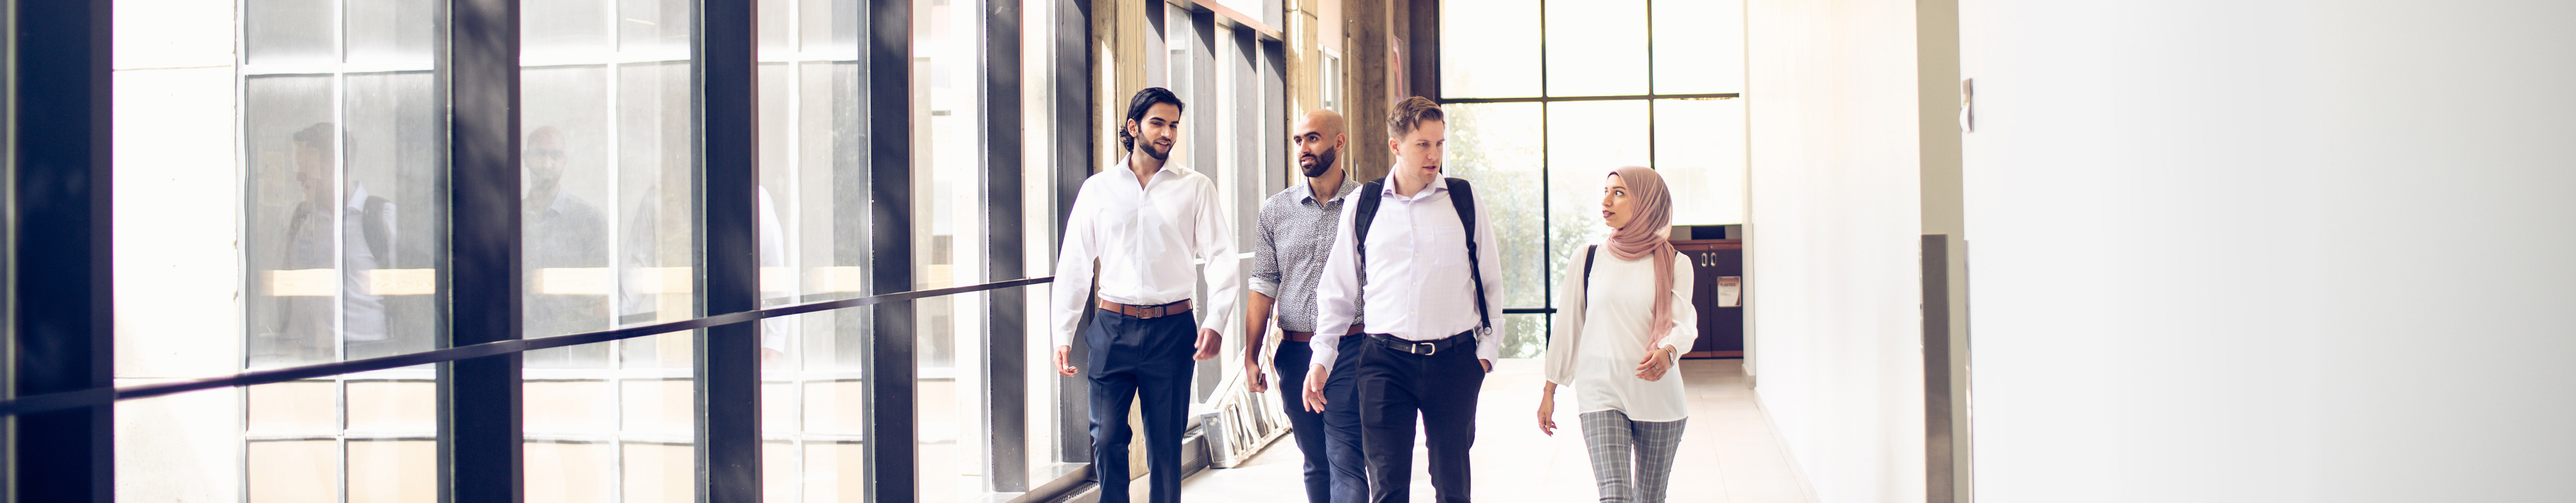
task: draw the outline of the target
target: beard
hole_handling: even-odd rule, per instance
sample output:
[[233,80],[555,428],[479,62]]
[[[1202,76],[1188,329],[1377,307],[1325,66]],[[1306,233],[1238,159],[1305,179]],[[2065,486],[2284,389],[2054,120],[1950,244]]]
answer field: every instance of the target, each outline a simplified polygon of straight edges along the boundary
[[1338,155],[1338,147],[1314,155],[1315,162],[1310,163],[1302,162],[1306,159],[1301,159],[1301,166],[1304,177],[1309,178],[1316,178],[1322,176],[1334,166]]
[[1157,149],[1155,144],[1148,142],[1140,143],[1140,151],[1149,156],[1159,161],[1167,161],[1170,154],[1171,148],[1167,147]]

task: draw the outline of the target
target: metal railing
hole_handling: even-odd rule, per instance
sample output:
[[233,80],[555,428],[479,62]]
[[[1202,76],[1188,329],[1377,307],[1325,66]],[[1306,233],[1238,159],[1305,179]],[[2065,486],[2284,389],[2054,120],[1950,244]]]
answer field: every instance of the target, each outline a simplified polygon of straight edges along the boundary
[[226,376],[119,387],[94,388],[29,396],[11,400],[0,400],[0,417],[84,407],[105,406],[120,401],[231,387],[242,387],[454,361],[560,347],[595,343],[758,321],[764,319],[888,303],[1043,284],[1054,280],[1049,276],[937,289],[910,291],[848,299],[808,303],[715,315],[678,321],[575,334],[498,341],[382,357],[243,372]]

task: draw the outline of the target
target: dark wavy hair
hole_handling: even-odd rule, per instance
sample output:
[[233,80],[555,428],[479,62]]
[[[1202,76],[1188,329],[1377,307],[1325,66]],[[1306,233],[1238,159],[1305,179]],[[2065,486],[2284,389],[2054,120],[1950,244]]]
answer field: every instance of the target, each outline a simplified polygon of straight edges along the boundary
[[1117,129],[1118,137],[1122,144],[1122,151],[1132,151],[1135,138],[1128,131],[1125,125],[1125,121],[1141,121],[1149,109],[1156,104],[1169,104],[1175,107],[1177,111],[1185,111],[1185,105],[1172,91],[1161,87],[1148,87],[1137,92],[1131,100],[1130,105],[1125,116],[1126,120],[1121,122]]

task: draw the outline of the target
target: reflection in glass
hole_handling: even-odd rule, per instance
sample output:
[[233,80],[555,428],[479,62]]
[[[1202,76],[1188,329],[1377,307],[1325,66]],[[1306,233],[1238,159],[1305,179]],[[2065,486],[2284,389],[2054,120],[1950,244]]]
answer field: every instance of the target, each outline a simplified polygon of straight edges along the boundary
[[[1505,103],[1501,104],[1451,104],[1443,107],[1448,119],[1445,173],[1473,182],[1478,198],[1493,226],[1503,261],[1500,285],[1505,285],[1503,307],[1546,306],[1551,299],[1546,298],[1545,237],[1542,227],[1542,171],[1545,166],[1542,103]],[[1543,349],[1544,330],[1522,330],[1515,328],[1506,332],[1512,338],[1505,341],[1503,357],[1532,357]]]
[[1648,93],[1648,41],[1645,31],[1638,28],[1646,24],[1646,0],[1591,0],[1579,2],[1549,2],[1546,6],[1546,91],[1549,96],[1637,95]]
[[1655,166],[1666,178],[1674,193],[1674,225],[1719,225],[1743,223],[1745,195],[1744,174],[1745,161],[1744,99],[1723,100],[1659,100],[1655,101]]
[[1743,90],[1743,0],[1657,0],[1652,2],[1653,92],[1660,94],[1699,94],[1739,92]]
[[1477,0],[1472,2],[1444,1],[1441,10],[1441,93],[1448,98],[1542,97],[1540,63],[1540,11],[1538,0]]
[[1647,102],[1635,100],[1548,103],[1547,150],[1550,198],[1548,219],[1551,271],[1569,264],[1579,264],[1584,246],[1599,244],[1609,233],[1600,214],[1601,195],[1608,172],[1624,165],[1652,166]]
[[[697,315],[692,161],[691,2],[680,0],[532,0],[524,2],[521,101],[526,336],[541,337],[684,319]],[[527,492],[531,501],[674,502],[695,499],[693,344],[698,332],[682,332],[529,352],[523,374]]]

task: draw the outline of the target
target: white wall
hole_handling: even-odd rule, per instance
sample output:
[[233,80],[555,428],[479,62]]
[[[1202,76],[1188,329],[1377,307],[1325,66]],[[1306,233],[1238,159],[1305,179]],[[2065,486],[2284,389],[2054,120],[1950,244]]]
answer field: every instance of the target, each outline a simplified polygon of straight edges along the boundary
[[2576,80],[2576,4],[2560,1],[2163,1],[1965,0],[1965,75],[1976,79],[1979,129],[1965,138],[1978,497],[1984,503],[2093,501],[2567,501],[2576,495],[2576,304]]
[[1923,422],[1917,237],[1920,231],[1913,2],[1898,0],[1751,0],[1747,4],[1751,207],[1748,226],[1749,330],[1757,396],[1821,502],[1924,502]]

